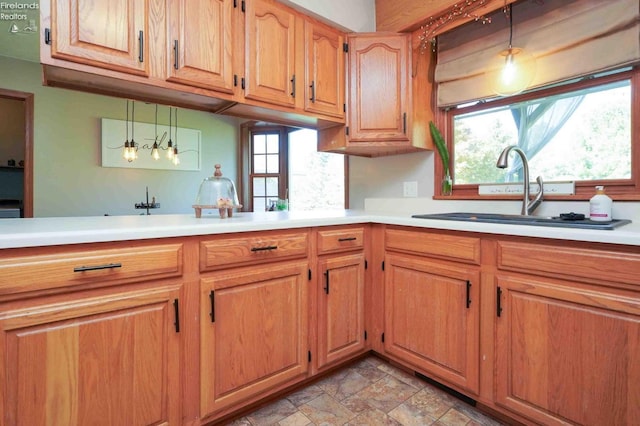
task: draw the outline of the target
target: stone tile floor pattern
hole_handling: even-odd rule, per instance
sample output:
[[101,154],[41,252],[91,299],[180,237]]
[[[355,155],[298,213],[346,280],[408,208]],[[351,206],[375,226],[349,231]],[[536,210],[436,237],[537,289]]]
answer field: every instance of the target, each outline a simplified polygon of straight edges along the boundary
[[325,425],[394,425],[411,426],[424,425],[447,426],[497,426],[503,424],[476,410],[474,407],[372,355],[345,367],[318,381],[229,424],[233,426],[260,426],[267,425],[290,426]]

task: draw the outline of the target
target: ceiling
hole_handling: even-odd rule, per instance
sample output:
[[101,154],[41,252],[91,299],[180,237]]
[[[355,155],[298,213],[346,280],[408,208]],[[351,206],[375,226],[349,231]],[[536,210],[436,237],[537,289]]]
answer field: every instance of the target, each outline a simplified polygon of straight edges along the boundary
[[[39,36],[40,32],[39,23],[39,7],[31,9],[27,8],[18,8],[10,9],[6,6],[22,5],[39,6],[39,0],[16,0],[9,2],[0,2],[0,6],[5,6],[5,8],[0,9],[0,56],[6,56],[35,62],[39,62]],[[17,32],[13,33],[10,31],[14,25]]]

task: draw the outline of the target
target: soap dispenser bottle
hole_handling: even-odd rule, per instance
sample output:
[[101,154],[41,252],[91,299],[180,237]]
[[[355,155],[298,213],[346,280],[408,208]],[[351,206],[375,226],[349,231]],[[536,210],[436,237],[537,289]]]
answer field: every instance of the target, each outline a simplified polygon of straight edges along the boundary
[[612,199],[605,194],[603,186],[596,186],[596,193],[590,200],[590,220],[594,221],[603,222],[610,222],[612,219]]

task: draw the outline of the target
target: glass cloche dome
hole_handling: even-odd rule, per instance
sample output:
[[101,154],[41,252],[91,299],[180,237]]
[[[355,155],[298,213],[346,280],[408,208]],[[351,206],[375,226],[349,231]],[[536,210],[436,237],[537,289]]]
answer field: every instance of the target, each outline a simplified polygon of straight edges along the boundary
[[201,217],[202,209],[218,209],[221,218],[232,217],[233,209],[242,207],[238,200],[237,193],[233,181],[227,178],[222,176],[221,165],[216,164],[214,175],[203,180],[201,184],[193,207],[197,218]]

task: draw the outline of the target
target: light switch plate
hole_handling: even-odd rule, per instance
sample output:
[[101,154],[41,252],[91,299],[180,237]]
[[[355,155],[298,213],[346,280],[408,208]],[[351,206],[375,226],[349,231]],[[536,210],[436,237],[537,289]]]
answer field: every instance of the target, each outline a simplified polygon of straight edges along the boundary
[[417,181],[409,181],[403,183],[403,196],[406,197],[417,197],[418,189]]

